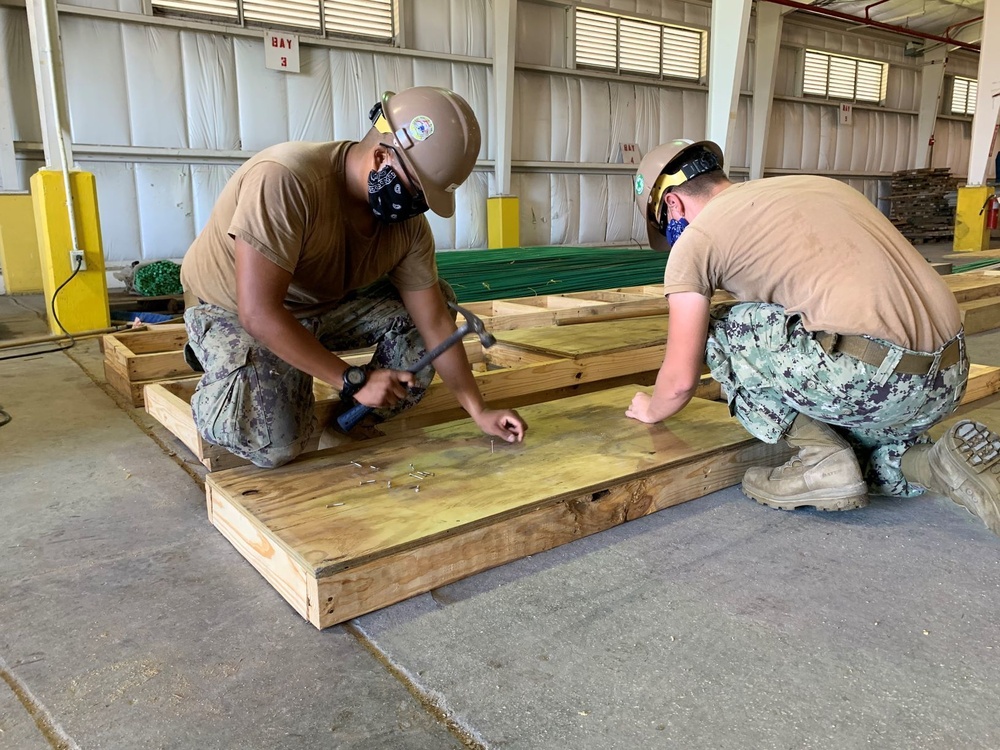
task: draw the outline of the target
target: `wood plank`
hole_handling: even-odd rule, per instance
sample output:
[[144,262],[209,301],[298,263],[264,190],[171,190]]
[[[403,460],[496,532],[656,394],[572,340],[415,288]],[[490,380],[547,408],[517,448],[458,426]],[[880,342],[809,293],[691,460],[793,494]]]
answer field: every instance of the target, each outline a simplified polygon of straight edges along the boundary
[[[738,482],[748,466],[779,463],[788,449],[757,443],[730,417],[725,404],[695,401],[672,420],[649,426],[624,417],[623,410],[636,387],[624,387],[537,405],[523,412],[532,429],[524,444],[494,444],[469,420],[444,424],[394,439],[383,439],[318,453],[275,470],[239,469],[210,474],[207,481],[213,523],[271,581],[281,581],[281,592],[300,611],[304,599],[309,620],[320,629],[503,563],[550,548]],[[420,480],[409,477],[410,465],[434,475]],[[318,583],[315,594],[307,589],[310,578]],[[348,463],[356,458],[362,469]]]
[[992,330],[1000,326],[1000,298],[985,298],[959,303],[959,307],[966,335]]
[[955,274],[950,274],[944,277],[945,282],[959,303],[968,302],[1000,295],[1000,278],[994,275],[985,273],[980,271]]
[[1000,391],[1000,367],[971,364],[967,388],[961,403],[966,404],[988,397]]
[[508,331],[497,334],[498,341],[508,346],[558,357],[578,357],[602,353],[611,353],[646,348],[665,343],[667,331],[667,316],[660,315],[651,317],[607,322],[596,322],[570,326],[537,328]]

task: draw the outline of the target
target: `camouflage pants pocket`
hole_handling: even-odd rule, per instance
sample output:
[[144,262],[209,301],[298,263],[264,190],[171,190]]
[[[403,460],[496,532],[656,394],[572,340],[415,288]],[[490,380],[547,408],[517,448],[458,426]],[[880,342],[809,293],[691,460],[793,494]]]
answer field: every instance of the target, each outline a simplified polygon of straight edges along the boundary
[[315,422],[312,378],[291,366],[263,347],[240,326],[236,315],[209,304],[187,310],[185,316],[191,345],[204,367],[205,372],[192,398],[192,412],[197,428],[204,439],[262,467],[274,467],[287,462],[300,453],[314,430]]

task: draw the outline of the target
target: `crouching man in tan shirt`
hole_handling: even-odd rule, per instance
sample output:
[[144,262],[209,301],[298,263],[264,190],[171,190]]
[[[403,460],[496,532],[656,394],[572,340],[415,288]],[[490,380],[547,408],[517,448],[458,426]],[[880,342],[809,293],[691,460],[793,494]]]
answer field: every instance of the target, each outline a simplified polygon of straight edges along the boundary
[[[912,497],[930,488],[962,504],[1000,534],[1000,436],[981,424],[964,419],[933,446],[926,431],[955,411],[965,390],[969,370],[957,302],[938,274],[863,195],[837,180],[809,175],[786,176],[733,184],[724,175],[722,150],[713,142],[676,140],[653,149],[641,162],[634,187],[652,247],[670,251],[664,277],[670,309],[667,350],[652,396],[637,393],[626,414],[645,423],[666,419],[681,410],[692,397],[704,361],[723,387],[732,412],[752,435],[769,444],[784,438],[798,453],[782,467],[749,469],[741,483],[744,493],[769,507],[844,510],[867,505],[869,492]],[[711,310],[710,299],[718,288],[732,293],[739,303]]]
[[[482,142],[478,122],[467,102],[451,90],[417,86],[398,93],[387,92],[369,114],[373,126],[361,142],[287,143],[264,149],[239,168],[223,190],[206,225],[183,259],[182,280],[186,295],[198,301],[185,312],[189,360],[204,372],[191,403],[199,433],[207,440],[263,467],[280,466],[299,454],[315,429],[313,377],[340,387],[343,400],[376,408],[377,419],[385,419],[418,402],[434,374],[432,367],[415,374],[406,369],[457,329],[446,303],[455,299],[451,288],[437,276],[434,242],[424,211],[450,217],[455,211],[454,192],[471,174]],[[522,441],[527,425],[514,410],[488,410],[472,376],[463,347],[455,345],[435,360],[435,368],[482,431],[511,442]],[[375,354],[367,367],[351,367],[332,352],[375,345]]]

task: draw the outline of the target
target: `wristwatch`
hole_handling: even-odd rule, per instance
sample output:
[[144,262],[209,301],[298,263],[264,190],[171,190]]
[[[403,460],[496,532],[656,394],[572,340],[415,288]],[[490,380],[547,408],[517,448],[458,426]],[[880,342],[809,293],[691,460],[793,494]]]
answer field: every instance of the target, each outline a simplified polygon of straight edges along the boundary
[[343,387],[341,391],[341,399],[351,397],[361,389],[367,383],[367,373],[362,367],[352,366],[346,369],[343,374]]

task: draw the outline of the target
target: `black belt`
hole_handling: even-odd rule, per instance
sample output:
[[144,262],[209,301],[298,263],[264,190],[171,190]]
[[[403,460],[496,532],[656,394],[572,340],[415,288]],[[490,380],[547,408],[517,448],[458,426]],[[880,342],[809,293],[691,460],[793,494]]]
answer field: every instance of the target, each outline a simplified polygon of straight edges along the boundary
[[[890,347],[862,336],[850,335],[844,336],[822,331],[814,334],[814,338],[828,354],[841,353],[876,367],[880,367],[890,352]],[[927,354],[904,353],[893,372],[902,374],[925,375],[932,369],[936,354]],[[949,343],[941,354],[938,370],[943,370],[959,362],[961,350],[958,337]]]

